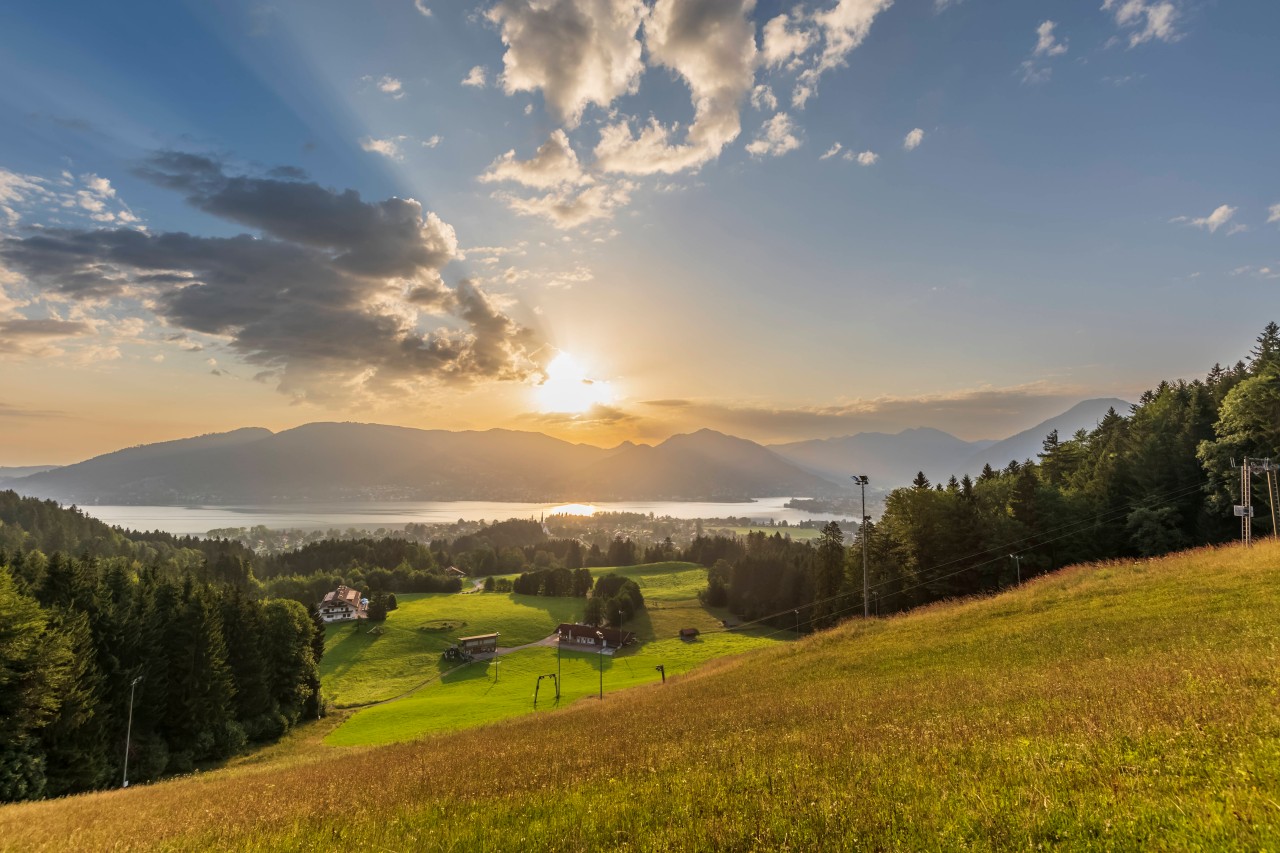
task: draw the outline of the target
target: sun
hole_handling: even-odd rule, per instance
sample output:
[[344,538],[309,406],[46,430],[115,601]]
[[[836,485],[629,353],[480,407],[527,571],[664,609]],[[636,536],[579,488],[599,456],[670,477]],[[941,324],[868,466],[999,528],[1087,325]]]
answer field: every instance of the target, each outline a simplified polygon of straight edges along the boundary
[[567,353],[561,352],[546,366],[547,379],[534,389],[539,409],[545,413],[584,413],[594,405],[612,402],[614,398],[613,390],[609,382],[591,379],[575,358]]

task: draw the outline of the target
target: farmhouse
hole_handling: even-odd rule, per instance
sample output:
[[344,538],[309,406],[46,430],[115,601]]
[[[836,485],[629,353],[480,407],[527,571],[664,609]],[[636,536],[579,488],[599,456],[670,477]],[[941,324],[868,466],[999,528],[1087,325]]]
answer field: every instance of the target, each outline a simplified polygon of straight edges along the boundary
[[558,626],[557,633],[560,644],[596,647],[601,641],[609,648],[618,648],[635,643],[635,636],[633,632],[607,627],[599,627],[579,624],[563,623]]
[[318,604],[318,611],[323,621],[330,622],[354,619],[366,618],[367,614],[368,600],[363,598],[358,590],[352,589],[341,584],[337,589],[326,594],[323,600]]
[[445,572],[448,576],[461,578],[467,576],[466,572],[454,566],[449,566]]

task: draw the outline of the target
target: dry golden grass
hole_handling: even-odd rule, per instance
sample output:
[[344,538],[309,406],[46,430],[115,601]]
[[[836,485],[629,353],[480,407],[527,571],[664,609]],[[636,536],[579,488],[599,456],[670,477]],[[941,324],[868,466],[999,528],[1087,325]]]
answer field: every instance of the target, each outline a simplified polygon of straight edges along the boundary
[[316,762],[284,749],[284,764],[264,762],[149,786],[0,809],[0,845],[15,850],[181,849],[580,850],[769,850],[1280,849],[1280,548],[1269,544],[1252,549],[1204,549],[1160,560],[1073,568],[990,599],[943,604],[895,619],[849,624],[795,644],[710,663],[689,676],[544,714],[396,746],[350,750],[316,749]]

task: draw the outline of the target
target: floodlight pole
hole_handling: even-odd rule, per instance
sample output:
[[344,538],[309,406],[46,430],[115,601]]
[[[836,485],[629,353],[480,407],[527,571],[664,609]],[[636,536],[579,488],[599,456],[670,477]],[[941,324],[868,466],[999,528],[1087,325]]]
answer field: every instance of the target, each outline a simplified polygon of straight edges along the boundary
[[599,654],[599,700],[603,700],[603,658],[605,646],[604,636],[602,632],[596,631],[597,638],[601,640],[601,648]]
[[1021,581],[1020,565],[1021,555],[1011,554],[1008,556],[1015,561],[1017,585],[1020,585]]
[[869,519],[866,512],[865,492],[870,479],[865,475],[855,475],[851,478],[861,487],[862,517],[860,529],[860,537],[862,541],[863,561],[863,584],[864,618],[869,618],[870,613],[869,592],[868,557],[868,547],[866,526]]
[[136,685],[142,679],[141,675],[134,678],[131,683],[130,701],[129,708],[126,739],[126,746],[124,756],[124,764],[122,778],[122,787],[127,788],[129,784],[127,776],[128,762],[131,739],[131,728],[133,708]]

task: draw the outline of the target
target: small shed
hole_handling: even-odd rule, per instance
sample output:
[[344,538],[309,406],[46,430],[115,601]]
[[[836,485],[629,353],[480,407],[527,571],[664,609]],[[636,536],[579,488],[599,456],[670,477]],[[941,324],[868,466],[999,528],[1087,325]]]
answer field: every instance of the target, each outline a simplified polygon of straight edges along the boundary
[[485,634],[459,638],[457,646],[459,650],[469,655],[492,653],[496,651],[499,633]]
[[699,629],[691,627],[689,628],[683,628],[679,630],[679,635],[682,640],[690,641],[696,639],[700,634]]

